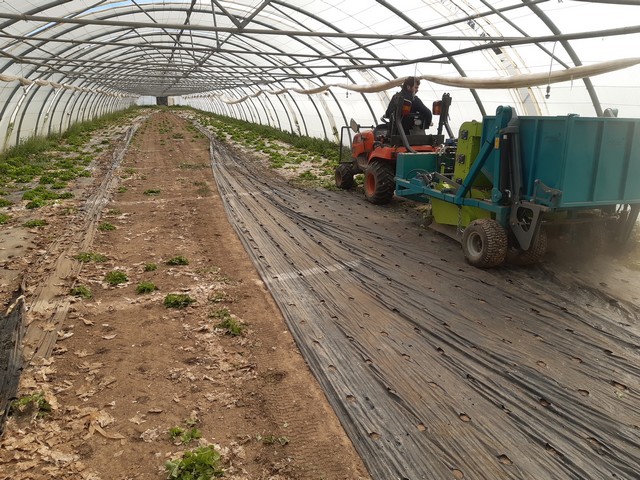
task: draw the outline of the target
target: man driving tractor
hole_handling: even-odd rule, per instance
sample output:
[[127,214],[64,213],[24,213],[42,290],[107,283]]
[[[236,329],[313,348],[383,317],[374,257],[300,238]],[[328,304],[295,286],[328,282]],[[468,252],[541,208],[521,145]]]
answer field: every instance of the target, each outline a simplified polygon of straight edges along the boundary
[[415,77],[411,76],[406,78],[402,85],[401,90],[392,96],[383,118],[390,119],[392,133],[395,132],[395,119],[400,116],[402,125],[405,133],[408,134],[414,122],[414,117],[408,114],[416,113],[423,117],[423,130],[432,125],[432,112],[416,95],[421,81]]

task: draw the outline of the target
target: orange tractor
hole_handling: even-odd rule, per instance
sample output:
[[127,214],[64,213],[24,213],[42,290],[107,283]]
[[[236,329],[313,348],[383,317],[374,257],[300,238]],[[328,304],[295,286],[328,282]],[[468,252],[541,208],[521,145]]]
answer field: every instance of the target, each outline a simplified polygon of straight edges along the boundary
[[[395,178],[397,156],[399,153],[434,152],[445,144],[443,129],[447,130],[450,140],[454,142],[452,132],[448,122],[448,114],[451,98],[448,94],[444,94],[441,100],[433,103],[433,115],[439,115],[437,134],[426,134],[425,129],[430,125],[424,125],[425,119],[417,114],[407,114],[412,117],[412,127],[407,135],[404,130],[401,118],[393,119],[381,118],[385,122],[376,126],[362,127],[352,119],[349,126],[342,127],[341,136],[341,146],[345,129],[350,129],[355,133],[351,145],[351,160],[343,162],[341,148],[340,163],[335,170],[335,183],[337,187],[345,190],[354,187],[354,175],[364,172],[364,190],[366,199],[373,204],[385,204],[391,201],[396,187]],[[367,128],[361,132],[361,128]]]

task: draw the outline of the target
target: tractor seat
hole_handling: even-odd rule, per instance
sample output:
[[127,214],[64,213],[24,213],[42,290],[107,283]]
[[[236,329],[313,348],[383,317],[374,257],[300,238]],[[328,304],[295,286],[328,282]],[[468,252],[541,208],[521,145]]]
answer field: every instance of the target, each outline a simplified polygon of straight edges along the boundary
[[374,138],[383,142],[387,139],[389,131],[389,124],[385,123],[376,126],[373,131],[374,135]]

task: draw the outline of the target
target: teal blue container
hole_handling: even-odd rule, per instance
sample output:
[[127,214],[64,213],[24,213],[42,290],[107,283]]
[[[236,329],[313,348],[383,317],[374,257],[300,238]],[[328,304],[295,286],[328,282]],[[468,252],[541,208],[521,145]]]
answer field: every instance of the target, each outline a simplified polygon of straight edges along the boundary
[[[523,199],[556,208],[595,207],[606,205],[640,203],[640,119],[611,118],[607,117],[582,117],[572,115],[557,117],[518,117],[523,187]],[[483,119],[482,143],[494,142],[498,128],[496,116],[488,116]],[[493,150],[482,171],[493,179],[499,159],[499,150]],[[548,194],[553,190],[555,195]]]
[[438,155],[434,153],[421,153],[423,152],[410,154],[406,153],[400,153],[397,155],[396,170],[396,176],[406,180],[410,180],[423,173],[438,171]]

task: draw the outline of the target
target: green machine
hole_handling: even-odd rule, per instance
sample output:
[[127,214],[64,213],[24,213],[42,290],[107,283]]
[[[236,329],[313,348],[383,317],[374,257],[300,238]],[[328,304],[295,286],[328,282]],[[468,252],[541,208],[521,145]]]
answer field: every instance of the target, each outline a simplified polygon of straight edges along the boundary
[[404,153],[398,155],[396,171],[396,195],[431,204],[435,226],[461,241],[466,258],[472,265],[483,268],[498,266],[507,260],[521,264],[535,263],[541,259],[547,248],[547,229],[556,225],[571,225],[587,233],[613,231],[618,242],[627,241],[635,224],[640,207],[640,120],[609,117],[581,117],[574,115],[551,117],[518,117],[512,107],[502,106],[497,109],[495,116],[485,116],[482,122],[466,122],[461,126],[457,143],[431,153]]

